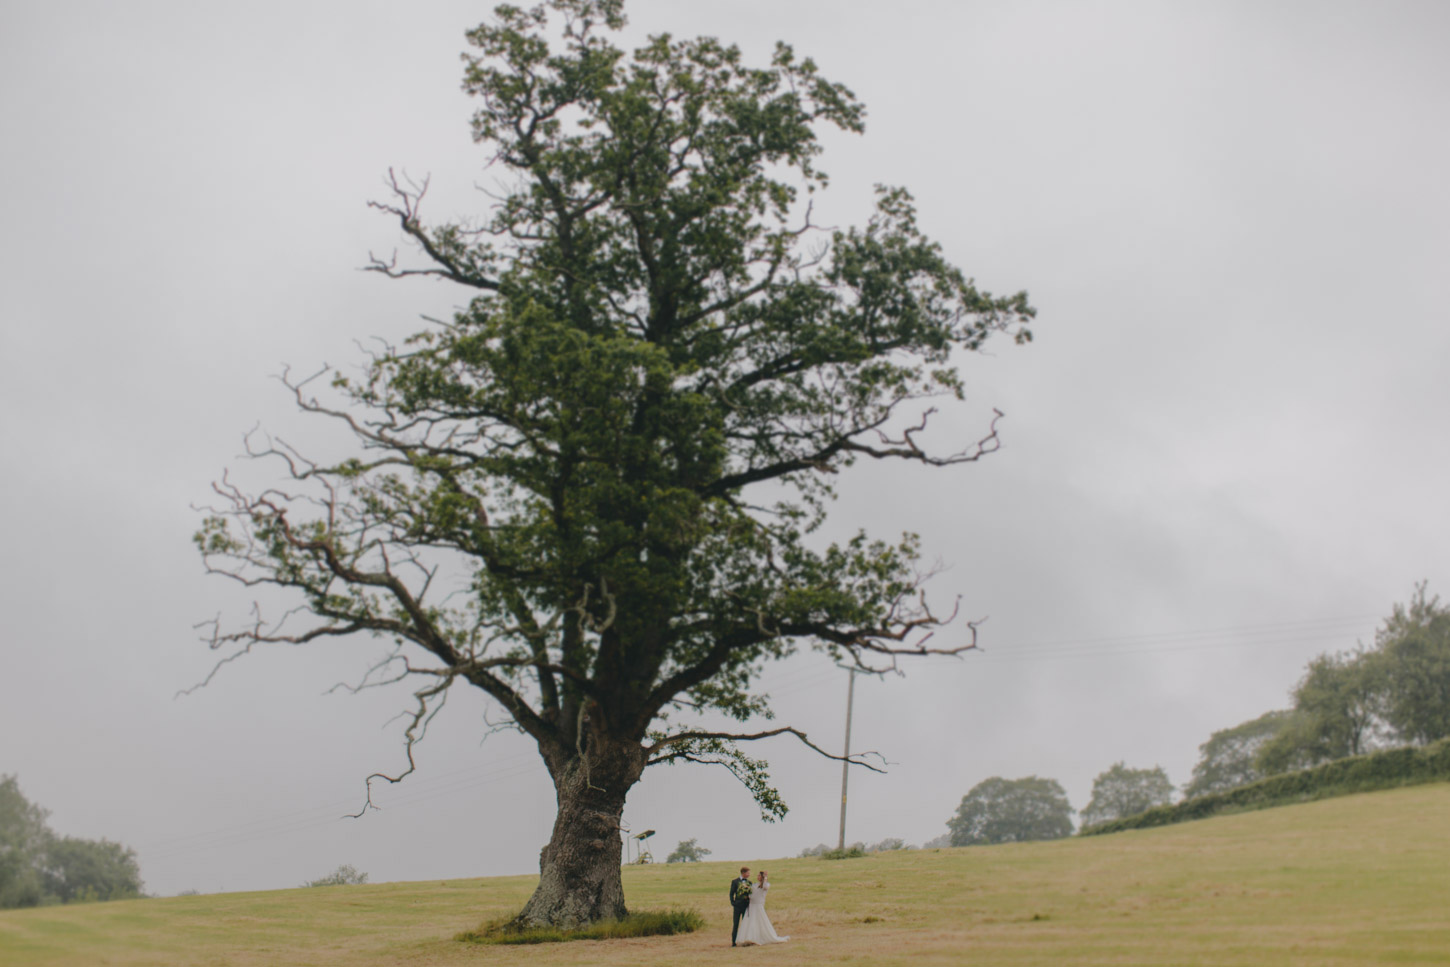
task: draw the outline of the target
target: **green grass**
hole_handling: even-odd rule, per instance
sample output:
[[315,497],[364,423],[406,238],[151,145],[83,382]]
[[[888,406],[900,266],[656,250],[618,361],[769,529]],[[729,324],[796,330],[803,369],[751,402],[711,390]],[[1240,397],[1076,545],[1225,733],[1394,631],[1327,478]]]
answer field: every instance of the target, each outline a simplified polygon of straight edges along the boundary
[[521,945],[587,940],[615,940],[653,936],[666,936],[693,932],[704,926],[705,920],[694,910],[637,911],[622,919],[604,921],[571,930],[547,927],[518,928],[511,918],[491,921],[474,930],[459,934],[455,939],[463,942],[485,944]]
[[[454,939],[478,923],[516,914],[531,893],[534,877],[353,886],[106,903],[0,912],[0,963],[8,967],[211,967],[531,965],[733,965],[760,957],[777,967],[835,964],[931,967],[938,965],[1281,965],[1450,964],[1450,783],[1439,783],[1102,836],[1029,844],[875,854],[849,863],[734,856],[723,862],[625,868],[625,892],[633,909],[695,908],[704,916],[704,928],[689,934],[528,946],[479,946]],[[742,863],[771,871],[771,919],[790,942],[769,948],[730,949],[727,884]]]

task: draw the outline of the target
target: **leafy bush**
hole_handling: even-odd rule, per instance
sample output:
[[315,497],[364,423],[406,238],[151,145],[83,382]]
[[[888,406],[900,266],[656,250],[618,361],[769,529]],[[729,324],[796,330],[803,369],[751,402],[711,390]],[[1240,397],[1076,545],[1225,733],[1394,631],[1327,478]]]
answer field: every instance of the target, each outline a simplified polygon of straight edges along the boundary
[[571,930],[554,927],[520,927],[512,920],[498,920],[483,924],[478,929],[457,935],[455,939],[461,942],[481,944],[533,944],[582,940],[602,940],[678,934],[693,932],[704,925],[704,918],[693,909],[638,912],[618,920],[607,920]]
[[306,887],[321,887],[347,885],[359,885],[368,883],[368,873],[359,873],[352,865],[343,864],[330,874],[322,878],[302,884]]
[[1302,771],[1272,776],[1251,784],[1185,801],[1174,805],[1157,807],[1135,816],[1085,828],[1080,835],[1093,835],[1166,825],[1226,813],[1266,808],[1361,792],[1450,780],[1450,738],[1424,747],[1405,747],[1340,759]]
[[859,843],[844,849],[832,849],[819,855],[822,859],[831,860],[838,860],[864,857],[869,855],[863,845]]
[[892,837],[883,840],[868,848],[868,852],[875,853],[910,849],[914,848],[906,845],[903,839]]

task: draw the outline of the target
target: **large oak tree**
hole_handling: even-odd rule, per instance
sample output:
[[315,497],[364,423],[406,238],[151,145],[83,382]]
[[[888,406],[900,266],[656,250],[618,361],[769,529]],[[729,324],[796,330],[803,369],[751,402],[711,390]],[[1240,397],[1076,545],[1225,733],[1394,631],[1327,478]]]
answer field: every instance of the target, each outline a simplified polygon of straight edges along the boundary
[[883,188],[865,228],[825,232],[811,223],[811,195],[827,181],[816,165],[821,124],[860,132],[864,110],[851,93],[781,44],[767,68],[746,67],[738,50],[714,39],[657,37],[628,54],[608,40],[624,23],[620,0],[552,0],[534,9],[498,6],[494,19],[470,32],[464,87],[479,102],[471,127],[504,188],[481,218],[430,225],[420,211],[427,185],[393,176],[391,196],[377,204],[418,248],[415,262],[375,259],[369,267],[386,276],[446,279],[472,294],[456,316],[370,358],[365,376],[289,381],[303,410],[338,420],[359,446],[355,458],[324,464],[273,441],[255,442],[253,455],[278,460],[284,482],[254,494],[227,477],[197,538],[210,568],[250,584],[287,588],[299,604],[283,618],[217,628],[212,644],[238,654],[264,643],[382,635],[399,648],[370,681],[419,681],[408,749],[454,684],[483,689],[534,742],[557,789],[557,823],[541,857],[541,882],[518,921],[570,925],[623,914],[620,820],[627,793],[648,766],[686,761],[724,764],[748,786],[768,818],[786,811],[758,760],[739,745],[797,729],[722,730],[720,712],[743,724],[770,711],[750,685],[764,664],[807,646],[878,673],[904,655],[959,653],[975,643],[972,625],[931,637],[951,616],[928,606],[914,537],[888,543],[862,535],[829,547],[811,535],[824,520],[833,476],[861,458],[938,466],[972,462],[998,447],[995,423],[939,451],[926,439],[935,401],[963,396],[953,357],[1000,333],[1025,342],[1032,310],[1023,294],[997,299],[977,289],[919,230],[907,192]]

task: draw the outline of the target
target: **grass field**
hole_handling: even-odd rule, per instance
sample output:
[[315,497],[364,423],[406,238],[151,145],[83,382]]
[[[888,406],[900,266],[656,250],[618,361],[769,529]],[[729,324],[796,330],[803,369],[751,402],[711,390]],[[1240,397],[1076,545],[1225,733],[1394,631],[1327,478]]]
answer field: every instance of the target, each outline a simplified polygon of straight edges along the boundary
[[[175,898],[0,912],[0,963],[7,967],[347,965],[613,965],[1020,964],[1278,965],[1450,964],[1450,783],[1360,795],[1135,832],[1047,843],[888,854],[843,861],[739,857],[730,862],[628,868],[623,875],[633,909],[691,906],[707,917],[706,929],[687,936],[519,947],[480,947],[450,939],[486,919],[516,912],[532,891],[533,877],[373,885]],[[769,948],[729,948],[726,888],[740,861],[771,870],[771,919],[790,942]]]

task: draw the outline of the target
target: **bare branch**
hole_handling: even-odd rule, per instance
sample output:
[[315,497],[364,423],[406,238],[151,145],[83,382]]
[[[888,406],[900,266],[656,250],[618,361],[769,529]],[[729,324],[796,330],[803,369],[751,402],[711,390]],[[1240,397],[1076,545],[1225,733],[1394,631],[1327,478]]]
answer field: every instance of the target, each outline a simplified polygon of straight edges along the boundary
[[675,752],[660,752],[670,746],[710,740],[733,741],[753,741],[790,733],[805,745],[826,758],[861,766],[882,774],[885,770],[864,761],[863,756],[874,756],[884,761],[884,757],[873,751],[843,756],[836,755],[826,751],[810,741],[807,735],[794,727],[788,726],[755,733],[702,732],[698,731],[678,733],[664,738],[647,747],[645,751],[649,759],[646,765],[652,765],[668,761],[675,758],[687,757],[691,754],[689,748]]
[[400,184],[397,174],[390,168],[388,174],[388,182],[397,203],[368,202],[369,207],[397,217],[403,231],[417,242],[427,256],[440,267],[427,269],[398,269],[396,253],[386,261],[369,253],[369,263],[363,270],[381,273],[391,278],[400,278],[412,276],[428,276],[444,278],[478,289],[496,291],[499,287],[498,282],[471,271],[456,258],[447,254],[422,226],[419,220],[419,209],[428,188],[428,178],[419,184],[404,176],[406,187]]
[[[418,705],[405,732],[405,752],[409,768],[395,776],[374,772],[365,779],[365,802],[357,814],[346,814],[344,818],[359,818],[368,811],[379,809],[372,801],[371,784],[376,779],[384,780],[390,784],[397,784],[417,770],[413,747],[426,736],[428,726],[446,703],[447,691],[454,679],[451,675],[435,685],[415,693]],[[430,708],[430,699],[443,696],[436,704]]]

